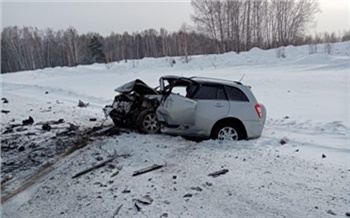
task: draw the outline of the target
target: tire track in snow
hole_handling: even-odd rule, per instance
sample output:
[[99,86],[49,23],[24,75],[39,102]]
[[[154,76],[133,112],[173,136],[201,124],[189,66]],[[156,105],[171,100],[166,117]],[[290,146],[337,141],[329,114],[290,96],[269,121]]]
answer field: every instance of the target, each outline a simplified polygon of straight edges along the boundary
[[[34,99],[40,96],[40,100],[45,99],[49,101],[56,100],[67,102],[72,104],[77,105],[79,99],[85,102],[90,102],[89,106],[98,107],[102,108],[107,104],[111,103],[112,99],[104,99],[96,97],[89,95],[85,95],[72,90],[68,90],[61,88],[57,88],[46,86],[35,85],[21,84],[9,83],[3,82],[2,87],[3,97],[8,93],[13,93],[17,95],[21,94],[20,95]],[[45,92],[49,92],[46,96]]]

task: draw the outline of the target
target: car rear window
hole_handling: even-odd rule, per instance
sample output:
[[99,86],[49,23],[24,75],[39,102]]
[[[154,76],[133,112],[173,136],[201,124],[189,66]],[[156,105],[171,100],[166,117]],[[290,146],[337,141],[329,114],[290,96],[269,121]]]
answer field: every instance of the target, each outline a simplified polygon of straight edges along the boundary
[[239,89],[235,87],[227,86],[225,87],[226,89],[229,100],[234,101],[242,101],[249,102],[249,100],[247,96]]

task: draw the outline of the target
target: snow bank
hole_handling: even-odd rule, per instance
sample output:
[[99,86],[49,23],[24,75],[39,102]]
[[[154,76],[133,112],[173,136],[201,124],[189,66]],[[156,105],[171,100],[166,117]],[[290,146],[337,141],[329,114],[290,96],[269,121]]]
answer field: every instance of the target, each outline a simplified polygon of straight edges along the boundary
[[[251,86],[258,100],[266,106],[268,117],[262,137],[255,140],[232,143],[222,143],[210,140],[197,143],[180,138],[161,135],[141,135],[133,132],[113,137],[99,138],[83,149],[77,151],[55,164],[54,170],[39,178],[35,184],[2,204],[2,217],[113,217],[118,207],[123,205],[118,213],[120,217],[279,217],[333,217],[332,212],[342,217],[349,209],[350,200],[349,137],[349,73],[349,52],[350,42],[335,43],[331,56],[323,52],[323,45],[318,45],[318,54],[309,55],[308,46],[289,46],[285,48],[285,58],[276,58],[276,49],[266,51],[255,48],[248,52],[193,56],[187,65],[181,57],[148,58],[110,64],[109,69],[103,64],[71,68],[63,67],[1,75],[3,96],[10,102],[2,105],[2,110],[10,110],[8,114],[2,113],[2,128],[32,116],[36,122],[63,118],[68,122],[82,126],[91,127],[96,124],[89,121],[91,117],[97,118],[97,125],[104,120],[102,108],[113,101],[115,87],[136,78],[141,79],[151,86],[156,86],[161,75],[200,76],[215,77],[237,81],[244,75],[243,83]],[[119,156],[113,163],[115,168],[104,167],[75,179],[70,178],[76,173],[109,156],[115,150]],[[153,164],[165,164],[162,169],[132,178],[132,172]],[[134,206],[135,200],[149,194],[154,200],[150,205],[143,205],[140,212]],[[229,169],[228,173],[215,178],[209,177],[208,174],[221,169]],[[78,100],[90,103],[88,108],[77,108]],[[170,66],[172,58],[177,62]],[[183,197],[189,193],[193,197]],[[118,175],[110,177],[118,171]]]

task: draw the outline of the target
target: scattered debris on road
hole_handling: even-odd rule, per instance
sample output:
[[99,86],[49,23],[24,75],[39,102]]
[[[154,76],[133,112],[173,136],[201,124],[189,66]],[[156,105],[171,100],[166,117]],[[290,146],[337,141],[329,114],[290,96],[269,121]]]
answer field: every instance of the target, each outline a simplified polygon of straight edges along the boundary
[[137,200],[138,202],[149,205],[150,204],[154,201],[153,200],[149,195],[146,195],[144,196],[140,199]]
[[198,187],[193,187],[190,189],[195,190],[201,192],[202,190],[202,188]]
[[88,103],[84,103],[83,101],[79,100],[78,105],[78,107],[86,107],[90,104]]
[[[46,173],[46,166],[51,167],[45,163],[53,163],[61,158],[61,156],[65,156],[79,149],[84,147],[93,140],[100,136],[107,136],[117,135],[121,132],[114,125],[104,126],[96,126],[96,128],[80,128],[77,124],[65,123],[65,119],[42,121],[35,123],[33,117],[29,116],[29,118],[22,121],[22,123],[15,123],[13,118],[10,123],[2,125],[1,149],[2,153],[1,167],[2,171],[1,176],[2,185],[1,192],[3,197],[2,200],[6,201],[22,189],[22,186],[13,187],[12,180],[16,180],[16,183],[31,184],[31,182],[37,178],[37,174],[44,175],[40,173],[43,169]],[[108,159],[93,168],[97,168],[106,164],[112,160]],[[21,176],[20,181],[18,176],[25,174],[22,172],[27,172],[25,176]],[[81,174],[77,173],[74,177],[77,177]],[[51,134],[45,134],[45,132],[51,132]],[[117,157],[116,153],[113,158]],[[10,180],[6,178],[14,178]]]
[[192,194],[188,193],[189,194],[185,194],[183,197],[185,198],[190,197],[192,197]]
[[98,164],[94,166],[84,170],[74,175],[72,178],[73,179],[85,174],[99,168],[104,166],[105,165],[109,162],[113,161],[116,158],[117,154],[115,150],[114,153],[110,159],[109,157],[109,159]]
[[117,176],[119,173],[119,171],[116,172],[111,175],[111,178]]
[[146,173],[159,169],[163,167],[163,165],[159,165],[155,164],[151,166],[137,171],[134,171],[133,176],[136,176]]
[[42,129],[46,131],[50,131],[51,129],[51,128],[50,124],[46,123],[42,125]]
[[226,174],[226,173],[230,171],[227,169],[223,169],[218,171],[217,171],[213,173],[208,174],[208,176],[210,176],[214,177],[214,178],[219,176],[222,175]]
[[7,114],[11,112],[8,110],[1,110],[1,112]]
[[9,101],[5,98],[0,99],[2,100],[4,104],[7,104],[8,102]]
[[29,118],[25,120],[22,121],[22,125],[32,125],[34,122],[34,120],[30,115]]
[[328,210],[327,213],[332,215],[336,215],[336,213],[331,210]]
[[119,212],[123,205],[124,204],[121,204],[114,213],[113,216],[113,217],[117,216]]
[[136,199],[134,203],[135,207],[136,207],[137,211],[141,211],[142,207],[139,205],[150,205],[153,201],[153,199],[148,195],[143,196],[141,199]]
[[125,189],[121,192],[124,194],[130,193],[131,191],[127,189]]
[[284,139],[281,139],[280,142],[281,145],[284,145],[288,142]]

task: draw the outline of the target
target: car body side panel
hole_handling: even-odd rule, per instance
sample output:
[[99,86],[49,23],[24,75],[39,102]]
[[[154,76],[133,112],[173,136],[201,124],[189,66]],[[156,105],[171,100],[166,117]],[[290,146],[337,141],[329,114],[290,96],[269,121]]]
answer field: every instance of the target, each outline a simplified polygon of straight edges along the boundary
[[243,124],[245,126],[247,134],[247,138],[250,139],[257,138],[261,136],[263,129],[264,124],[262,122],[258,121],[244,121]]
[[266,117],[266,110],[264,106],[262,106],[263,113],[263,117],[261,119],[258,115],[255,108],[256,102],[247,102],[231,101],[230,104],[230,109],[229,116],[237,118],[242,121],[242,122],[245,127],[248,139],[260,137],[260,136],[262,132]]
[[157,116],[157,119],[161,122],[166,122],[167,124],[174,125],[194,125],[195,121],[195,111],[197,103],[196,101],[185,97],[180,95],[173,94],[169,94],[161,103],[156,112]]
[[255,106],[256,104],[252,102],[234,101],[230,101],[230,109],[229,116],[236,117],[240,119],[240,120],[253,121],[257,121],[260,119],[255,109]]

